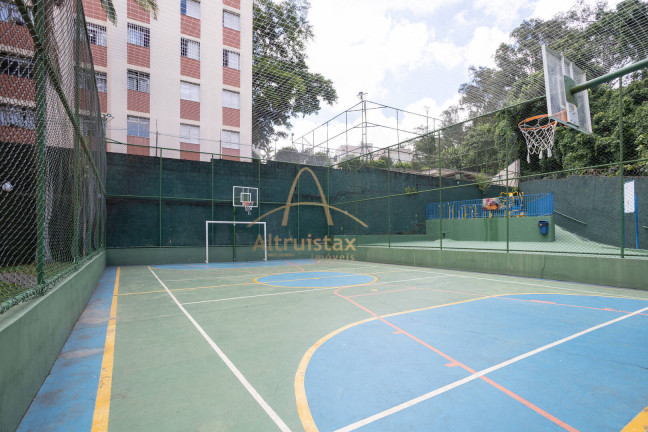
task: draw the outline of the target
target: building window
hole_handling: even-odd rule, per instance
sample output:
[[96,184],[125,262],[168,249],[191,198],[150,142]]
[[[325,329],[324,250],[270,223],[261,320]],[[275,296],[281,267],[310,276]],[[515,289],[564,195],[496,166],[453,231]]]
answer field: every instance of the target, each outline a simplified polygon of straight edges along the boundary
[[139,92],[150,93],[150,75],[147,73],[132,70],[128,70],[127,81],[127,86],[128,90],[139,91]]
[[181,0],[181,14],[189,16],[200,20],[200,4],[198,1],[188,0]]
[[106,47],[107,45],[107,32],[106,27],[91,23],[87,23],[87,31],[89,39],[90,44],[94,44],[94,45]]
[[15,4],[2,1],[0,4],[0,21],[12,23],[20,25],[24,25],[25,23],[20,12],[18,8]]
[[95,79],[97,87],[97,91],[102,93],[106,93],[107,91],[107,74],[105,73],[99,72],[95,72]]
[[240,31],[240,16],[236,14],[227,11],[223,11],[223,26],[225,27],[233,30]]
[[0,53],[0,72],[4,74],[27,78],[34,78],[33,63],[33,59],[25,58],[9,55],[5,53]]
[[181,38],[181,54],[182,56],[197,60],[200,60],[200,44],[199,42],[183,38]]
[[188,125],[184,124],[180,124],[180,141],[184,143],[199,144],[200,138],[200,128],[197,126]]
[[239,132],[228,131],[226,130],[222,130],[222,147],[234,149],[240,149],[240,136]]
[[226,90],[223,90],[223,102],[222,104],[224,108],[240,109],[240,95],[239,93]]
[[200,85],[187,82],[181,81],[180,86],[181,93],[180,98],[183,100],[187,100],[191,101],[200,102]]
[[145,138],[149,138],[149,119],[145,118],[132,116],[127,116],[127,135],[130,136]]
[[36,128],[35,113],[32,108],[27,108],[10,105],[0,105],[0,126],[7,127],[15,127],[34,130]]
[[86,89],[86,90],[94,88],[94,83],[92,79],[91,71],[80,67],[77,71],[77,84],[80,89]]
[[150,29],[139,25],[128,23],[128,43],[148,48],[150,47]]
[[240,70],[240,54],[229,50],[223,50],[223,66],[226,67],[238,70]]

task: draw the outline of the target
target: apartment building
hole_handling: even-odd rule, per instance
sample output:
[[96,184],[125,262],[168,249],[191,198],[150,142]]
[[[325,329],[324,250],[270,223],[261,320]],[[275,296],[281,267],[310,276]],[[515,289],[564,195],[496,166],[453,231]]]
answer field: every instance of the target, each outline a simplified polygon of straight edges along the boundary
[[36,139],[35,130],[35,93],[33,61],[34,48],[32,39],[18,9],[14,3],[6,1],[0,1],[0,143],[34,144]]
[[195,160],[202,159],[197,152],[206,152],[235,160],[252,155],[252,101],[251,96],[252,74],[252,0],[158,0],[160,12],[156,20],[132,0],[113,0],[118,18],[117,27],[108,22],[99,0],[83,0],[102,112],[108,114],[107,133],[110,139],[131,145],[108,144],[108,151],[123,152],[140,155],[155,155],[158,148],[171,148],[177,151],[165,151],[163,156]]

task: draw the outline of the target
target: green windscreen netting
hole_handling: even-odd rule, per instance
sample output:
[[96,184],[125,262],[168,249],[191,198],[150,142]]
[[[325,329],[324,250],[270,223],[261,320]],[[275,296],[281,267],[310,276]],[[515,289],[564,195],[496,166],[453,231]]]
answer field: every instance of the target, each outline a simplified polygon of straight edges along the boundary
[[23,300],[42,293],[58,279],[74,270],[105,247],[105,188],[106,164],[104,132],[94,75],[93,63],[80,1],[29,1],[0,2],[0,211],[0,293],[1,311]]

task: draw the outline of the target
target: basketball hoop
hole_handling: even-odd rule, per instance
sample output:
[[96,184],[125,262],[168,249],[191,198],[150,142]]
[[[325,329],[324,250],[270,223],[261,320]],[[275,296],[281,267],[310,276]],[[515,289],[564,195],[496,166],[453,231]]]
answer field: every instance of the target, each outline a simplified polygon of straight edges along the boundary
[[528,118],[520,122],[518,126],[524,136],[528,150],[527,157],[527,163],[530,163],[530,154],[538,154],[541,161],[543,158],[543,151],[547,151],[547,158],[552,157],[552,149],[554,141],[554,135],[557,124],[557,121],[549,117],[547,113]]
[[248,215],[251,215],[252,208],[254,207],[254,201],[243,201],[242,203],[244,208]]

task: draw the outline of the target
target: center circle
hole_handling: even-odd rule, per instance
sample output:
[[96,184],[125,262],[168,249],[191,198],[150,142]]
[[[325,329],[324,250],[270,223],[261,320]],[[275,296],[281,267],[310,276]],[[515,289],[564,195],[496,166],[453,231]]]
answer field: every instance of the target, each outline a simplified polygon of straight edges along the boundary
[[326,288],[343,287],[361,285],[371,283],[377,280],[376,277],[364,274],[360,274],[339,272],[323,272],[297,272],[276,274],[257,278],[255,281],[261,284],[273,286],[295,288]]

